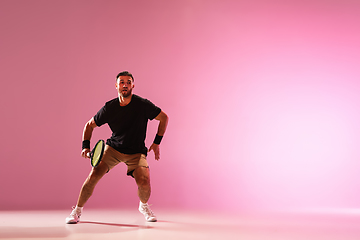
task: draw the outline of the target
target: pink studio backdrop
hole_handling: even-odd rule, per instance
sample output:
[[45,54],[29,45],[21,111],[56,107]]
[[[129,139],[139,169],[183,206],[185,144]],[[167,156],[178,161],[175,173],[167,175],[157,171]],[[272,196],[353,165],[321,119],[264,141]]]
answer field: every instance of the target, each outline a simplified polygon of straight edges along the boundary
[[[80,157],[82,131],[85,123],[109,100],[116,97],[115,76],[120,71],[129,69],[135,76],[135,93],[149,99],[162,108],[171,118],[161,148],[161,160],[157,163],[151,153],[148,158],[151,168],[153,191],[151,201],[155,208],[166,207],[245,211],[299,209],[360,208],[360,164],[359,144],[360,136],[360,33],[360,2],[351,0],[273,1],[190,0],[96,1],[0,0],[1,126],[0,210],[23,209],[67,209],[75,204],[80,188],[90,169],[90,163]],[[99,184],[86,207],[99,208],[137,207],[138,202],[135,182],[125,175],[126,167],[122,165],[109,173]],[[109,138],[109,130],[104,126],[95,130],[92,141]],[[157,125],[154,121],[149,123],[147,146],[152,142]]]

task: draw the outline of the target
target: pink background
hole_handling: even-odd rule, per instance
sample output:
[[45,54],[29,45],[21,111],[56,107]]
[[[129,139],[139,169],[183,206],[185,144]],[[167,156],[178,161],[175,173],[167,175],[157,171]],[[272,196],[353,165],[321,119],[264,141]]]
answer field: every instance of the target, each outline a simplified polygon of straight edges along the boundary
[[[114,85],[116,73],[125,70],[131,71],[135,78],[135,93],[151,100],[170,116],[169,126],[161,146],[161,161],[156,162],[152,153],[148,158],[151,168],[153,192],[151,202],[155,209],[159,207],[240,211],[360,208],[360,156],[359,152],[360,134],[360,2],[355,0],[274,0],[270,1],[220,0],[176,0],[110,1],[0,0],[1,121],[0,210],[21,209],[68,209],[75,204],[80,188],[90,169],[89,161],[80,158],[82,132],[85,122],[93,116],[105,102],[117,96]],[[135,181],[125,175],[126,167],[122,165],[108,174],[99,184],[86,207],[97,208],[135,207],[138,203]],[[105,125],[94,132],[92,144],[100,138],[109,138],[109,131]],[[155,134],[157,122],[149,122],[147,145],[151,143]]]

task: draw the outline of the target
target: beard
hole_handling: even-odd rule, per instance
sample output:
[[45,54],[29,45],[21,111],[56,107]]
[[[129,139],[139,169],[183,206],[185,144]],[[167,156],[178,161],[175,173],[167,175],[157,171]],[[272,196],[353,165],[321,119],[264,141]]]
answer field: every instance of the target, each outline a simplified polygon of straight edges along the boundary
[[121,91],[120,93],[123,98],[127,98],[127,97],[131,96],[132,92],[132,89],[128,89],[125,91]]

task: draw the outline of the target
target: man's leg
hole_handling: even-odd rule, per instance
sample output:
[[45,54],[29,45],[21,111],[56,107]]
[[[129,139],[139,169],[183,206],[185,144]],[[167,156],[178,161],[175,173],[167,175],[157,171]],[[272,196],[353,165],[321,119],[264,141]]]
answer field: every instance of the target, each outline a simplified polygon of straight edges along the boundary
[[156,222],[157,220],[156,216],[154,214],[147,203],[150,197],[151,192],[150,179],[149,168],[147,167],[138,167],[134,170],[133,175],[134,177],[138,187],[138,195],[140,199],[139,211],[144,215],[146,220],[149,222]]
[[100,163],[96,168],[92,168],[92,169],[89,175],[85,181],[82,187],[78,198],[77,205],[79,207],[83,207],[92,194],[96,185],[99,181],[106,173],[109,169],[106,163],[102,162],[100,162]]
[[92,168],[92,169],[88,177],[85,181],[82,187],[78,198],[77,205],[78,206],[74,207],[69,217],[66,218],[66,222],[67,224],[71,224],[78,223],[79,222],[82,210],[83,207],[92,194],[95,187],[99,180],[105,175],[108,170],[108,166],[106,163],[102,162],[95,168]]
[[150,181],[150,177],[149,168],[147,167],[138,167],[134,170],[133,175],[134,177],[137,185],[138,187],[138,195],[142,203],[147,203],[150,197],[151,191]]

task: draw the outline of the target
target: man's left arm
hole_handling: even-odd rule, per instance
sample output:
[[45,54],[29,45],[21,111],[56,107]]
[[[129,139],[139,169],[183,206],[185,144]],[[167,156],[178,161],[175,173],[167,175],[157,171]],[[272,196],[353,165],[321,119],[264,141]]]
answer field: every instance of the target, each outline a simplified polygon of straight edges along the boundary
[[162,110],[155,119],[159,121],[158,130],[154,141],[151,146],[150,145],[149,152],[152,150],[153,150],[155,155],[155,159],[158,160],[160,159],[160,150],[159,145],[165,133],[167,126],[169,117],[168,119],[168,117]]

